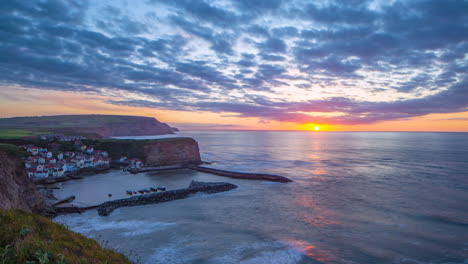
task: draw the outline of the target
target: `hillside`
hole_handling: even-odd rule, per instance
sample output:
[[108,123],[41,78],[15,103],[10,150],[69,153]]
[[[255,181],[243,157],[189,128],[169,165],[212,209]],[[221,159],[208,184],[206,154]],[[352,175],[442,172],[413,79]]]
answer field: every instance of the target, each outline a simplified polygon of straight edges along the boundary
[[70,264],[93,263],[99,264],[110,263],[122,264],[127,263],[131,263],[126,257],[112,250],[103,248],[94,240],[85,237],[79,234],[72,232],[62,225],[55,223],[44,217],[16,209],[0,210],[0,252],[0,263],[46,263],[53,264],[66,263]]
[[7,138],[14,138],[54,132],[58,133],[87,135],[93,137],[107,138],[118,136],[140,136],[153,135],[172,134],[176,129],[151,117],[115,115],[60,115],[58,116],[15,117],[13,118],[0,118],[0,137]]

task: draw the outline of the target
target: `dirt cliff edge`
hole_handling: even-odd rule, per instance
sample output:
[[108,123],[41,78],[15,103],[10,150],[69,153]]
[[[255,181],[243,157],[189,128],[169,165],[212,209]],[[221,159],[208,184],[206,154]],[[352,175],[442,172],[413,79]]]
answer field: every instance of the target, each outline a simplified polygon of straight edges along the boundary
[[0,209],[8,209],[12,208],[21,209],[30,212],[41,214],[45,213],[46,207],[45,202],[41,194],[37,190],[34,184],[27,174],[24,168],[24,162],[21,158],[0,149]]

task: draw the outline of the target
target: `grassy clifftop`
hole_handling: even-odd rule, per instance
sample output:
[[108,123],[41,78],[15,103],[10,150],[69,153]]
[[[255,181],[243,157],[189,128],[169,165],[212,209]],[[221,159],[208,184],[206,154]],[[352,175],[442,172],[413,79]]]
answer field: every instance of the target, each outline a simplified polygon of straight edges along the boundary
[[107,138],[117,136],[134,136],[151,135],[172,134],[174,129],[168,125],[159,121],[152,117],[115,115],[61,115],[57,116],[42,116],[26,117],[0,118],[0,138],[18,138],[54,132],[67,134],[80,135],[95,138]]
[[111,250],[102,248],[96,241],[85,237],[69,230],[62,225],[55,223],[44,217],[32,214],[19,210],[0,210],[0,264],[9,263],[70,264],[97,263],[95,264],[114,263],[131,263],[126,257]]

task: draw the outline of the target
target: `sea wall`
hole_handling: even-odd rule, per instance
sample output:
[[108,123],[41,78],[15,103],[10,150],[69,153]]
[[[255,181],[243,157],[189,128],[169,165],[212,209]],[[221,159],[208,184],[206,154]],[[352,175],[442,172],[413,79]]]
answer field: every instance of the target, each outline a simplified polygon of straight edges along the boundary
[[108,151],[112,159],[118,159],[123,156],[130,158],[138,158],[144,161],[145,165],[149,167],[172,165],[186,165],[201,164],[200,154],[198,144],[194,139],[181,137],[179,138],[172,138],[148,140],[120,140],[115,139],[93,140],[87,140],[83,143],[93,145],[95,149]]
[[0,209],[7,209],[14,208],[41,214],[45,213],[46,209],[46,204],[42,196],[37,190],[35,185],[28,176],[24,168],[24,161],[14,154],[4,151],[0,149]]
[[217,175],[222,176],[239,179],[250,180],[261,180],[266,181],[279,182],[283,183],[292,182],[292,180],[283,176],[269,174],[253,173],[246,173],[231,171],[222,170],[218,169],[204,167],[198,166],[188,166],[188,168],[202,172],[209,173]]
[[142,205],[159,203],[186,198],[190,195],[200,192],[209,193],[215,193],[228,191],[237,188],[237,186],[233,184],[221,182],[208,183],[204,182],[198,182],[192,181],[188,188],[149,194],[142,195],[136,196],[130,198],[111,201],[103,203],[99,206],[98,211],[99,215],[104,216],[108,216],[114,210],[121,207],[136,206]]

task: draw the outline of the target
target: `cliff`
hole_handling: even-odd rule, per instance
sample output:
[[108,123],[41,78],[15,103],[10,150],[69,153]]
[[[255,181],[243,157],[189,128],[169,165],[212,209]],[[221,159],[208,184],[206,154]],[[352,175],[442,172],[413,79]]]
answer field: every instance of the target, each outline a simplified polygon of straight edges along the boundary
[[80,134],[104,138],[123,136],[143,136],[152,135],[173,134],[176,129],[151,117],[114,115],[61,115],[57,116],[20,117],[8,118],[0,118],[0,134],[7,134],[11,138],[10,134],[31,135],[55,132],[70,134]]
[[186,165],[201,164],[201,161],[198,144],[194,139],[181,137],[179,138],[172,138],[148,140],[119,140],[113,139],[105,140],[85,140],[83,143],[94,146],[95,149],[108,151],[112,159],[118,159],[121,157],[125,156],[129,158],[138,158],[144,161],[145,166],[149,167],[171,165]]
[[16,208],[25,210],[29,212],[40,213],[40,214],[44,213],[46,209],[46,205],[41,194],[37,190],[34,183],[32,181],[28,176],[24,168],[24,162],[17,155],[22,151],[15,146],[12,145],[0,144],[0,209]]

